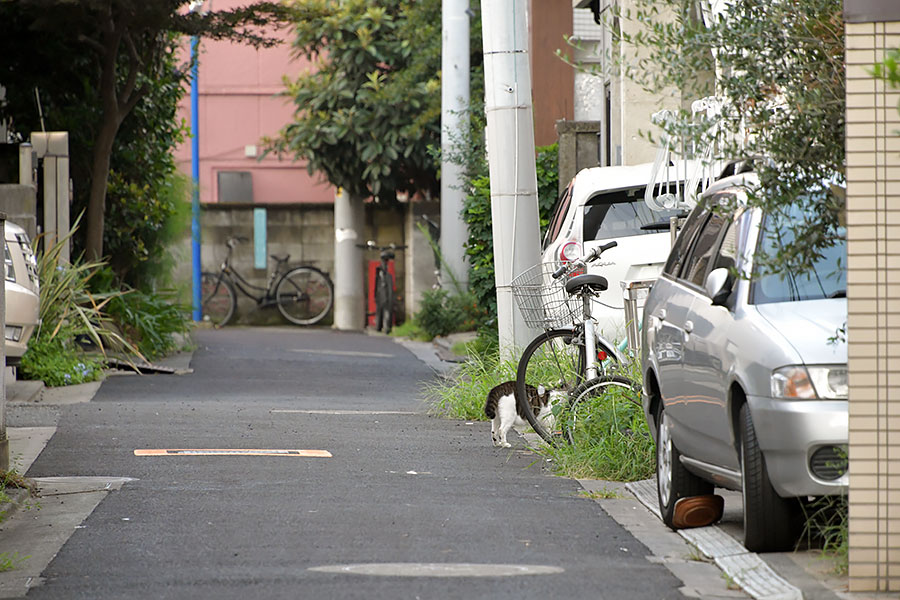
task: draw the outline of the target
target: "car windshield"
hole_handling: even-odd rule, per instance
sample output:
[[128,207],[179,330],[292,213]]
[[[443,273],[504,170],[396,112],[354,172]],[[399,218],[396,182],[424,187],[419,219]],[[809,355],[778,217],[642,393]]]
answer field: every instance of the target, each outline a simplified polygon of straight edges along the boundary
[[584,207],[583,235],[584,241],[609,239],[656,233],[667,229],[670,217],[679,215],[679,210],[653,211],[644,202],[644,186],[597,195],[590,199]]
[[[789,268],[777,273],[770,273],[754,277],[751,286],[751,303],[756,304],[823,299],[828,298],[846,297],[846,229],[840,228],[832,246],[821,249],[821,255],[807,272],[792,272]],[[774,256],[794,239],[793,228],[777,225],[776,220],[767,216],[764,220],[761,236],[757,252],[763,251],[768,257]]]

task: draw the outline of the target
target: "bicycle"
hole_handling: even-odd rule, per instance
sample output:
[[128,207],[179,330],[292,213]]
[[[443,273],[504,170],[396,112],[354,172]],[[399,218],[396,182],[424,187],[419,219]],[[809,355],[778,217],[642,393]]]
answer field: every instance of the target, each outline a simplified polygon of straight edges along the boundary
[[[617,242],[610,242],[577,259],[564,264],[540,264],[522,273],[511,282],[512,291],[527,325],[544,329],[524,350],[517,365],[516,398],[530,425],[547,442],[556,443],[562,435],[572,445],[591,437],[593,425],[588,418],[596,402],[606,402],[618,396],[640,404],[640,385],[621,374],[629,362],[626,356],[613,344],[598,334],[591,312],[592,299],[608,288],[608,281],[600,275],[584,273],[588,264],[597,260],[604,251],[616,246]],[[555,427],[553,432],[532,412],[525,391],[528,385],[567,392],[563,406],[554,406]]]
[[356,246],[367,249],[380,251],[380,262],[375,269],[374,293],[375,305],[375,331],[383,331],[387,334],[391,332],[396,312],[396,302],[394,277],[390,271],[389,264],[395,257],[395,250],[403,250],[406,246],[399,246],[392,243],[387,246],[377,246],[373,240],[369,240],[366,244],[360,244]]
[[[312,325],[322,320],[332,308],[334,298],[332,282],[326,272],[309,265],[288,267],[289,255],[270,255],[276,262],[275,270],[270,274],[265,288],[251,283],[235,270],[231,263],[232,255],[236,244],[249,241],[243,237],[231,237],[226,242],[227,254],[217,273],[201,272],[201,309],[203,321],[211,322],[216,328],[225,326],[233,316],[237,305],[237,290],[256,301],[257,307],[277,306],[280,313],[290,322],[299,325]],[[257,295],[254,291],[262,293]]]

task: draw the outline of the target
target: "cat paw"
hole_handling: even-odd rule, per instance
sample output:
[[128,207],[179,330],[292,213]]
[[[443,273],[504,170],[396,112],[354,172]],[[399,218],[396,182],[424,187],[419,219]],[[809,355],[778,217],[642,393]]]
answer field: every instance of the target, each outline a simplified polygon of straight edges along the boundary
[[502,442],[501,445],[501,447],[506,448],[510,448],[511,446],[512,445],[508,442]]

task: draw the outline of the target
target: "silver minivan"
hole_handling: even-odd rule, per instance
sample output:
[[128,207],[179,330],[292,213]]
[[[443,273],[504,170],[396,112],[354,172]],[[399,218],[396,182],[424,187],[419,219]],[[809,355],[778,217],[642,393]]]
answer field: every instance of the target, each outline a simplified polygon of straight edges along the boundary
[[801,501],[809,497],[844,493],[847,488],[848,398],[847,345],[842,333],[847,321],[845,240],[837,240],[807,273],[761,274],[753,259],[762,248],[771,256],[792,233],[756,208],[745,208],[740,200],[747,186],[755,183],[755,175],[747,174],[723,179],[710,188],[688,218],[645,305],[642,336],[643,400],[644,412],[657,444],[657,477],[659,502],[664,521],[674,528],[675,504],[682,498],[711,494],[714,486],[743,491],[745,546],[752,551],[784,550],[793,546],[802,524]]

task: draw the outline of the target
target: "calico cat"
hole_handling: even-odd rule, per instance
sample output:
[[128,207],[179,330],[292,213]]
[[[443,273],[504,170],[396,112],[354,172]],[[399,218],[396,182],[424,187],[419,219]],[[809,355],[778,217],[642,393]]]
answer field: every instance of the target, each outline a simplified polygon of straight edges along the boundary
[[[493,446],[512,447],[507,441],[507,432],[514,426],[529,426],[524,414],[520,413],[515,395],[516,381],[507,381],[495,387],[488,393],[485,408],[485,415],[492,420],[492,426],[491,433]],[[536,388],[531,385],[526,385],[526,390],[534,415],[543,420],[551,428],[554,418],[551,412],[551,392],[547,390],[541,385]]]

